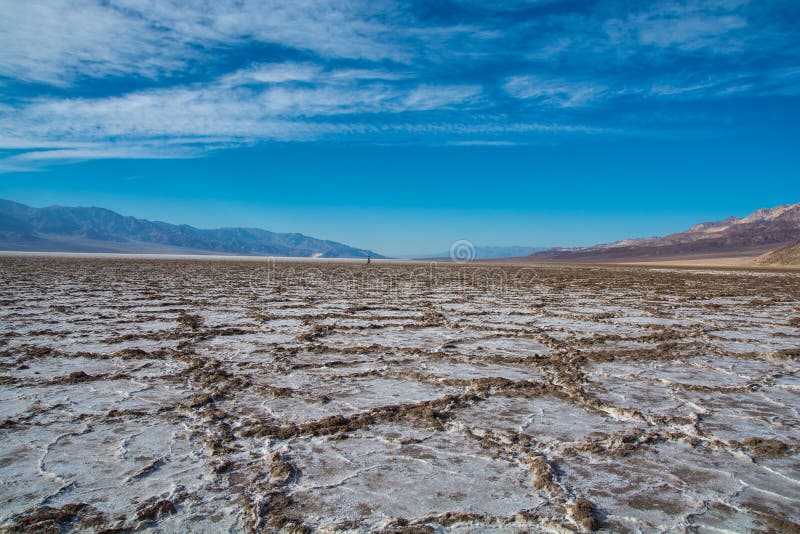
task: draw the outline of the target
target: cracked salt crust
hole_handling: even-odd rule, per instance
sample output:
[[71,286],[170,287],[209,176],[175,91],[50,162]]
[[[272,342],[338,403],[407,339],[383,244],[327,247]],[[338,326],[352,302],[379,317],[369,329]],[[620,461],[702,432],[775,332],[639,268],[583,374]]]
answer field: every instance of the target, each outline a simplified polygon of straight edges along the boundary
[[[388,292],[377,286],[342,285],[364,275],[364,264],[275,262],[274,273],[303,283],[266,284],[258,262],[115,259],[0,258],[5,283],[0,289],[0,520],[2,528],[97,531],[107,527],[145,531],[395,530],[410,527],[452,532],[578,531],[596,527],[608,531],[779,531],[798,527],[800,474],[800,329],[791,320],[800,316],[800,277],[790,273],[536,267],[536,277],[518,287],[463,285],[471,265],[437,265],[437,283]],[[421,265],[374,262],[369,268],[375,279],[411,280]],[[496,279],[514,280],[515,266],[478,267],[496,270]]]

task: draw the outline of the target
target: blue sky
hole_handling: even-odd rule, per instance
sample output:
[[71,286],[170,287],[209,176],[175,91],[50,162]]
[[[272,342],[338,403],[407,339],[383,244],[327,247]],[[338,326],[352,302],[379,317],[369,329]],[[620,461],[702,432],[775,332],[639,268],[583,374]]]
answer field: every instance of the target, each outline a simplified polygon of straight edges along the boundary
[[0,0],[0,196],[35,205],[99,205],[137,216],[205,227],[241,225],[304,233],[396,255],[446,250],[454,239],[468,239],[480,245],[578,245],[678,231],[698,221],[745,214],[760,207],[800,201],[800,134],[800,3],[793,1],[669,1],[655,2],[520,0],[485,2],[469,0],[402,2],[347,0],[246,1]]

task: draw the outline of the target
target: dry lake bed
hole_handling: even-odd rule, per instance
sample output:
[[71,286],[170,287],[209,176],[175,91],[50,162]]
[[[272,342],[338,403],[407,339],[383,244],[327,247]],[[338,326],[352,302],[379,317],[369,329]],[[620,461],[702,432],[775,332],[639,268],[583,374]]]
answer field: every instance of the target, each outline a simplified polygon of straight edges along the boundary
[[602,530],[610,532],[798,532],[800,519],[800,275],[791,272],[701,271],[642,268],[455,264],[59,258],[5,256],[0,267],[0,532],[273,532],[552,532]]

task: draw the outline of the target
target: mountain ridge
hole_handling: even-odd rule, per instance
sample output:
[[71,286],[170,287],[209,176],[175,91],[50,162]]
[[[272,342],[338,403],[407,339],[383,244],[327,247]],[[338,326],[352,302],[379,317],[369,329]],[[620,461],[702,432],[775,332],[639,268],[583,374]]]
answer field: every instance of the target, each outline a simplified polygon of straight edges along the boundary
[[50,206],[37,208],[0,198],[0,249],[19,251],[64,252],[167,253],[212,254],[335,258],[384,258],[380,254],[333,241],[314,238],[298,233],[278,233],[256,228],[229,227],[213,229],[201,229],[185,224],[174,224],[122,215],[107,208]]
[[667,261],[690,259],[732,257],[755,257],[791,245],[800,239],[800,202],[768,208],[761,208],[742,218],[730,217],[719,221],[703,222],[694,225],[687,230],[661,237],[625,239],[616,242],[576,248],[554,248],[526,257],[534,261],[601,262]]

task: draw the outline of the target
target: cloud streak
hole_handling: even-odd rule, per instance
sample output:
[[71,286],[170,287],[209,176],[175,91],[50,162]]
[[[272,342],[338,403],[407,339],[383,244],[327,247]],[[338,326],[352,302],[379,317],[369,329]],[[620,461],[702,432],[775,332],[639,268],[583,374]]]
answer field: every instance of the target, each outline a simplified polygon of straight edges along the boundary
[[512,96],[519,99],[533,100],[542,105],[569,108],[589,105],[601,99],[609,88],[597,83],[554,79],[547,79],[537,76],[512,76],[504,83],[504,89]]

